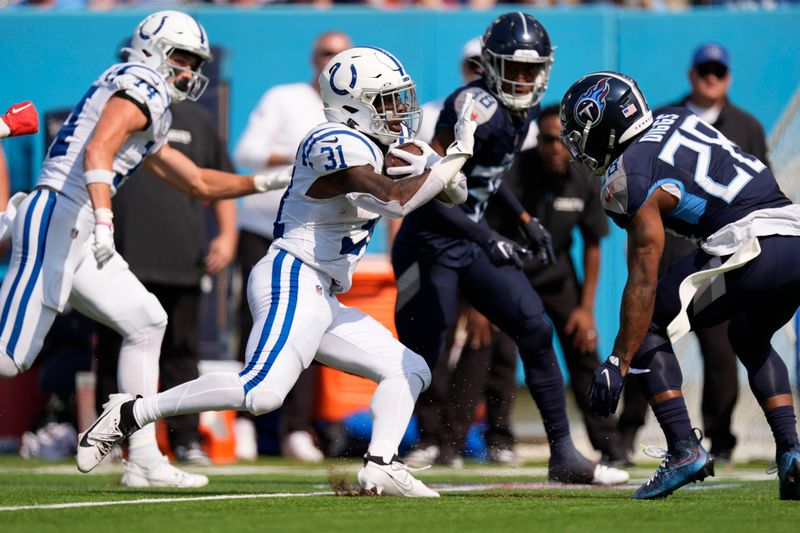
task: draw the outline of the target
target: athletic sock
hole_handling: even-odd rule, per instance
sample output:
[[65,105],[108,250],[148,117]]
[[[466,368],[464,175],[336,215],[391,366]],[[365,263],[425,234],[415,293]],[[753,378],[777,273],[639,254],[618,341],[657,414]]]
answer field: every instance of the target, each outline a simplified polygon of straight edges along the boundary
[[773,434],[776,444],[776,457],[779,458],[794,445],[798,443],[798,436],[796,430],[796,416],[792,406],[780,406],[764,412]]
[[685,403],[684,399],[681,395],[680,397],[671,398],[653,405],[653,411],[665,435],[670,451],[678,440],[688,438],[692,433],[692,428],[691,423]]
[[372,398],[370,405],[370,410],[373,420],[372,436],[368,450],[369,455],[381,457],[387,465],[397,453],[401,441],[404,435],[413,412],[415,403],[423,387],[423,381],[416,374],[395,376],[381,381]]

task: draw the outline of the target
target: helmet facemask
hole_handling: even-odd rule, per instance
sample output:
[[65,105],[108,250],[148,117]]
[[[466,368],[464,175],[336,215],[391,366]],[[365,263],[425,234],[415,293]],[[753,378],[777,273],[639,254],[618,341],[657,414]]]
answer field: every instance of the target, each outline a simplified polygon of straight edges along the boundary
[[485,47],[482,54],[482,62],[490,88],[506,107],[516,111],[524,111],[538,104],[541,100],[548,86],[551,67],[553,60],[552,55],[545,57],[540,57],[536,51],[517,49],[513,55],[496,54]]
[[419,108],[414,82],[409,82],[408,84],[398,87],[376,91],[364,90],[361,99],[371,112],[370,130],[382,144],[388,145],[398,140],[410,141],[414,139],[418,131],[423,111]]
[[597,155],[604,160],[601,162],[596,158],[586,153],[586,146],[591,126],[591,121],[587,121],[587,125],[584,128],[583,133],[573,130],[568,133],[562,133],[561,138],[568,150],[572,159],[576,160],[586,166],[593,176],[598,176],[604,174],[612,160],[612,155],[616,138],[615,132],[612,128],[609,135],[607,149],[604,155]]

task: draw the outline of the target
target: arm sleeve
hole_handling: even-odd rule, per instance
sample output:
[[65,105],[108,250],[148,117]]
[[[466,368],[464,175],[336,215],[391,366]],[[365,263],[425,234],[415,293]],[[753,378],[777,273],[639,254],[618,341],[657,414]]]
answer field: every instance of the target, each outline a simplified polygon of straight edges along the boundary
[[504,181],[502,181],[495,195],[496,199],[506,208],[505,213],[514,215],[516,221],[525,211],[525,209],[508,184]]

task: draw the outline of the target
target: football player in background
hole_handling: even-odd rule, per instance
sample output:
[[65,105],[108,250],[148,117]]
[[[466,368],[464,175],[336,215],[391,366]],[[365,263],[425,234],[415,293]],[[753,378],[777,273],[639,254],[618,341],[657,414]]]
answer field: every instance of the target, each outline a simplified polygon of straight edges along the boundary
[[[608,216],[628,233],[628,279],[622,296],[620,326],[611,356],[596,371],[588,393],[590,407],[604,417],[615,411],[626,376],[635,374],[665,434],[668,446],[663,461],[651,479],[634,493],[634,499],[664,498],[683,485],[713,475],[713,462],[693,430],[681,391],[682,373],[671,343],[692,329],[729,321],[728,338],[748,373],[751,389],[762,407],[775,438],[780,499],[800,499],[800,452],[788,370],[770,343],[773,334],[793,317],[800,300],[800,208],[784,196],[766,164],[743,151],[710,125],[683,107],[662,107],[655,119],[635,81],[620,73],[600,72],[585,76],[571,86],[561,103],[562,137],[573,157],[601,177],[600,196]],[[700,248],[672,264],[660,282],[657,275],[666,230],[701,242]]]
[[[138,281],[114,247],[112,196],[139,164],[188,195],[206,199],[231,197],[279,186],[263,176],[244,176],[200,168],[166,142],[171,120],[169,106],[172,100],[198,99],[208,81],[201,73],[202,64],[211,59],[207,35],[198,22],[184,13],[163,10],[147,17],[136,29],[128,52],[129,62],[114,65],[100,75],[73,110],[49,148],[37,185],[21,202],[11,228],[13,250],[9,269],[0,291],[0,376],[10,378],[31,367],[55,318],[68,304],[83,314],[117,331],[123,338],[119,359],[118,385],[122,391],[153,395],[157,390],[159,352],[168,317],[156,298]],[[131,440],[128,461],[122,481],[127,486],[203,487],[208,481],[205,476],[190,474],[172,467],[157,448],[154,425],[149,425]]]
[[434,367],[444,349],[447,331],[457,319],[459,291],[468,303],[516,341],[525,369],[525,381],[542,416],[551,452],[548,473],[550,480],[572,483],[619,483],[628,481],[628,473],[591,462],[577,451],[572,441],[566,411],[564,384],[553,346],[553,330],[540,299],[521,270],[523,258],[531,255],[531,251],[493,231],[483,217],[489,198],[496,198],[530,241],[539,260],[546,263],[554,260],[549,233],[526,211],[502,179],[520,150],[530,125],[539,113],[539,104],[547,85],[554,54],[550,39],[543,25],[527,13],[511,12],[494,19],[482,37],[483,76],[450,94],[438,119],[432,147],[440,153],[452,142],[454,125],[463,100],[474,97],[477,125],[474,155],[465,166],[469,194],[466,203],[450,210],[433,201],[404,219],[393,246],[392,260],[398,287],[395,317],[399,338]]
[[239,373],[211,373],[154,396],[137,399],[128,394],[113,395],[100,417],[80,439],[92,446],[78,448],[79,470],[90,471],[123,437],[160,418],[192,412],[233,409],[262,414],[279,408],[299,375],[313,360],[379,383],[369,406],[373,419],[372,439],[357,479],[364,489],[397,496],[434,497],[439,495],[414,477],[396,455],[419,394],[430,385],[431,373],[424,359],[398,342],[386,328],[359,310],[342,305],[335,296],[350,289],[353,272],[364,253],[379,216],[401,217],[437,196],[456,204],[466,199],[466,183],[460,170],[471,154],[475,127],[471,99],[466,99],[454,124],[454,140],[441,159],[425,143],[417,142],[423,153],[417,156],[397,149],[391,151],[410,165],[388,169],[387,173],[412,176],[394,181],[382,174],[387,145],[412,139],[420,118],[414,82],[394,55],[378,48],[356,47],[334,55],[320,75],[320,88],[327,122],[312,129],[298,145],[292,180],[282,200],[274,228],[275,241],[250,275],[247,292],[254,324],[247,346],[245,368]]

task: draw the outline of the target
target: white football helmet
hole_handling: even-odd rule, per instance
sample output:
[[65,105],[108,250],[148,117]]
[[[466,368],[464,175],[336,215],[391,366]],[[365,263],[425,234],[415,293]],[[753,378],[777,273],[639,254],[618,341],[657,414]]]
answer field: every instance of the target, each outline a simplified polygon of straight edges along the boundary
[[398,140],[405,142],[413,140],[418,130],[422,113],[417,100],[415,84],[402,65],[393,55],[379,48],[367,47],[355,47],[339,53],[330,60],[320,74],[319,83],[326,118],[331,121],[343,123],[376,139],[386,146]]
[[[143,62],[161,73],[167,81],[173,100],[180,101],[184,99],[196,101],[207,87],[208,78],[200,73],[203,63],[212,60],[207,34],[201,24],[187,14],[172,10],[164,10],[149,15],[137,26],[129,47],[122,50],[128,55],[128,61]],[[169,58],[176,49],[196,55],[200,60],[197,67],[193,70],[173,64]],[[192,74],[189,78],[183,77],[175,81],[175,77],[178,72]]]

